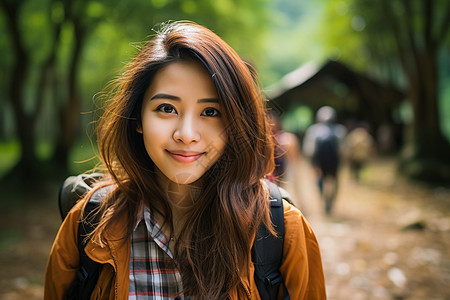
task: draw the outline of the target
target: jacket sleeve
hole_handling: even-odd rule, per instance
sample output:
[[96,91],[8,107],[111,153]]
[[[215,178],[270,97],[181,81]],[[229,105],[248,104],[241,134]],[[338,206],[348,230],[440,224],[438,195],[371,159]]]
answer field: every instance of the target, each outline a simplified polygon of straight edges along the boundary
[[280,269],[286,284],[291,299],[305,299],[309,300],[322,299],[326,299],[324,276],[319,246],[313,231],[307,221],[298,209],[284,201],[284,210],[285,232],[283,255],[283,260]]
[[79,201],[68,214],[60,227],[52,246],[48,261],[45,277],[44,299],[48,300],[59,299],[63,299],[64,294],[74,279],[79,267],[78,238],[78,226],[84,201]]

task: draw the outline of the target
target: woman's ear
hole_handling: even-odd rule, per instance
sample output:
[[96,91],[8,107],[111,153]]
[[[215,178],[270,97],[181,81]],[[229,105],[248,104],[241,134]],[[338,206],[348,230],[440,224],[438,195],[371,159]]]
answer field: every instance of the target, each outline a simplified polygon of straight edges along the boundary
[[141,134],[143,133],[141,124],[139,122],[136,127],[136,131]]

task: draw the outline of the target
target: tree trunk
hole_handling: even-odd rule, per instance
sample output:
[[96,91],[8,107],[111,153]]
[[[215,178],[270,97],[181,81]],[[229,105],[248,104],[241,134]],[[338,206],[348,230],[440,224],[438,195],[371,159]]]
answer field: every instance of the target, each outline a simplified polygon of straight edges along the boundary
[[15,54],[14,63],[12,69],[11,81],[9,83],[9,95],[15,118],[15,125],[21,149],[21,153],[18,164],[13,171],[21,178],[33,177],[37,170],[36,164],[37,158],[35,150],[35,138],[34,134],[35,120],[35,115],[26,112],[23,105],[24,92],[29,70],[29,58],[22,40],[22,36],[19,27],[19,13],[21,2],[11,2],[1,1],[0,3],[4,8],[12,42],[13,52]]
[[414,155],[418,158],[429,158],[444,159],[448,157],[449,144],[443,135],[440,126],[440,118],[438,104],[438,99],[437,72],[434,66],[436,65],[431,62],[434,58],[430,57],[422,64],[420,80],[415,81],[416,86],[412,86],[410,96],[413,104],[414,120],[414,135],[413,137],[416,150]]
[[437,5],[437,2],[426,0],[415,2],[405,0],[400,2],[405,13],[395,16],[390,1],[385,0],[383,3],[396,40],[400,59],[408,81],[408,93],[410,102],[412,106],[414,119],[412,125],[412,137],[411,144],[412,148],[405,159],[403,167],[407,174],[417,178],[435,181],[445,181],[450,179],[450,159],[448,155],[450,151],[450,144],[445,138],[440,127],[439,100],[439,90],[438,85],[439,79],[437,51],[442,46],[449,28],[450,21],[445,19],[440,25],[436,13],[437,9],[446,9],[445,15],[450,18],[450,5]]
[[436,54],[429,49],[427,52],[418,54],[417,72],[411,69],[408,74],[410,83],[409,94],[413,109],[414,118],[412,136],[413,151],[403,167],[407,174],[417,178],[429,181],[445,181],[450,179],[450,144],[443,135],[440,126],[440,117],[438,103],[439,99],[438,76]]
[[59,114],[60,130],[53,157],[58,166],[67,170],[70,151],[73,145],[77,135],[79,127],[79,120],[81,104],[81,100],[78,91],[78,67],[84,42],[85,38],[85,33],[79,19],[73,19],[75,43],[69,65],[68,84],[68,100],[61,109]]

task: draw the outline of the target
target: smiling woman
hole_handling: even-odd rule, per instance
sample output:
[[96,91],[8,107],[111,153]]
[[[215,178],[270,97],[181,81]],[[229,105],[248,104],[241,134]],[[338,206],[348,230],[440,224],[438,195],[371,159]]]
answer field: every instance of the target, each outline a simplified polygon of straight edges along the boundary
[[[277,235],[270,217],[271,213],[268,184],[263,180],[274,168],[271,130],[266,119],[264,100],[249,66],[245,64],[231,47],[210,30],[190,22],[176,22],[167,25],[152,39],[144,45],[134,60],[128,64],[114,89],[111,100],[99,124],[98,133],[99,151],[107,176],[71,210],[61,227],[51,251],[46,274],[45,299],[62,299],[77,275],[80,257],[77,246],[77,231],[80,220],[91,220],[89,215],[82,215],[86,206],[101,195],[101,204],[94,212],[94,228],[84,249],[90,260],[103,265],[90,299],[260,299],[259,281],[252,259],[252,246],[259,226],[263,223],[269,235]],[[325,299],[324,281],[319,248],[313,232],[299,210],[286,201],[281,212],[285,235],[279,252],[282,259],[276,271],[282,278],[272,291],[275,298],[282,281],[284,287],[278,294],[285,299]]]
[[181,62],[172,63],[162,69],[156,74],[144,96],[141,117],[141,123],[138,127],[138,132],[143,134],[143,139],[148,155],[157,167],[157,172],[162,172],[164,176],[174,183],[185,185],[197,181],[218,159],[224,151],[226,140],[225,124],[220,112],[222,109],[219,103],[217,92],[210,75],[204,67],[198,62]]

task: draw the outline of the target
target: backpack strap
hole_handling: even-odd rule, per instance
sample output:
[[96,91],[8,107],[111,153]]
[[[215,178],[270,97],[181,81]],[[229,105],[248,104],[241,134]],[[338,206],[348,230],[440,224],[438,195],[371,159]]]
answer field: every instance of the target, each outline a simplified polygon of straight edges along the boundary
[[278,186],[267,180],[264,182],[269,186],[271,199],[270,198],[271,220],[277,233],[276,237],[270,234],[264,224],[261,224],[258,229],[252,249],[252,259],[255,269],[254,277],[261,299],[268,300],[277,299],[279,289],[282,284],[283,288],[283,299],[290,299],[288,291],[286,287],[279,268],[281,264],[283,255],[284,229],[284,213],[282,197]]
[[112,185],[101,188],[94,193],[86,205],[84,210],[82,220],[79,224],[78,231],[78,248],[80,260],[80,266],[75,278],[66,293],[64,299],[66,300],[85,299],[89,299],[94,289],[99,277],[101,266],[101,264],[90,259],[85,252],[85,248],[88,242],[87,236],[94,230],[98,222],[92,215],[92,214],[99,206],[108,192],[112,189]]

